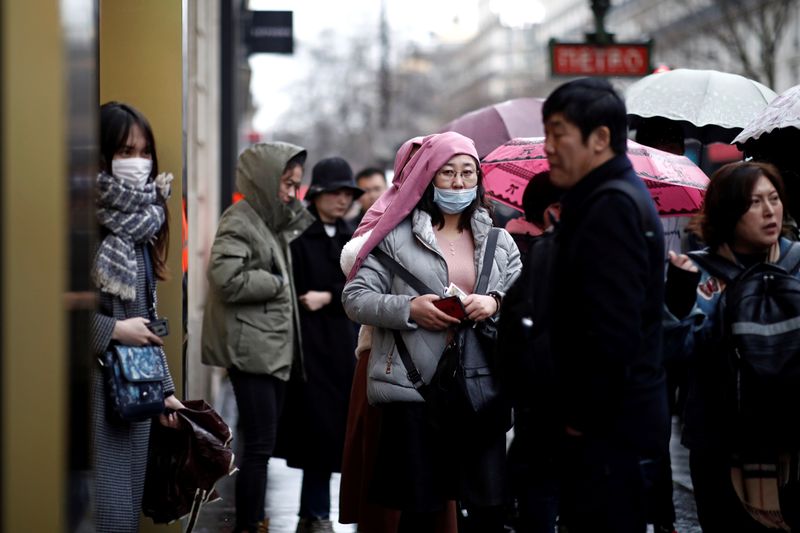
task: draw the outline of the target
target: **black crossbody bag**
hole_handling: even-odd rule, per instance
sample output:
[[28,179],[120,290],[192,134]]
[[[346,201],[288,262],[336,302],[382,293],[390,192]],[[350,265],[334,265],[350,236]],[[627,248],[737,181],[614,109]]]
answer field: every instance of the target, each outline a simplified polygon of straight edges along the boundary
[[[498,407],[505,404],[494,367],[493,357],[496,331],[493,321],[488,320],[477,323],[467,322],[459,328],[452,342],[448,344],[441,356],[431,383],[424,382],[399,331],[393,330],[394,339],[409,380],[434,412],[436,418],[458,411],[479,415],[494,413]],[[377,248],[371,252],[392,274],[400,277],[420,295],[436,293],[388,254]],[[475,293],[484,295],[487,287],[500,229],[494,228],[489,233],[481,271]]]

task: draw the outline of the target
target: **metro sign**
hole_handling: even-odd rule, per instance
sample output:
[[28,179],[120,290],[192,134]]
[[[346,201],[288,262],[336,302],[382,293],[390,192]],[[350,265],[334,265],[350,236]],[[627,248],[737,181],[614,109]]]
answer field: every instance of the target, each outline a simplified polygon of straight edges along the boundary
[[551,72],[552,76],[621,76],[642,77],[651,73],[650,58],[651,42],[645,43],[619,43],[605,44],[583,43],[562,43],[551,39],[550,44]]

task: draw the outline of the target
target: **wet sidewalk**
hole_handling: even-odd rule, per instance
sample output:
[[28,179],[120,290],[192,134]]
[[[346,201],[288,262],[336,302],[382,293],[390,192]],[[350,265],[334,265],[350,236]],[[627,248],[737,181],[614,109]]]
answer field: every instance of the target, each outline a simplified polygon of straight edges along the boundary
[[[266,503],[266,516],[270,517],[270,533],[294,533],[297,525],[302,471],[288,467],[283,459],[272,459],[269,464]],[[701,533],[697,520],[691,481],[689,473],[688,452],[679,442],[680,428],[676,418],[674,419],[670,444],[674,487],[674,501],[677,515],[676,528],[679,533]],[[216,487],[223,499],[205,506],[202,511],[195,531],[199,533],[229,533],[233,531],[235,520],[234,489],[235,475],[220,481]],[[231,427],[235,429],[237,416],[235,401],[229,383],[225,380],[221,389],[220,398],[215,407]],[[339,475],[334,473],[331,483],[331,517],[336,533],[355,533],[356,529],[354,525],[338,524]],[[234,439],[234,449],[238,456],[237,439]],[[652,533],[652,527],[647,530]]]
[[[266,516],[270,517],[269,533],[294,533],[297,527],[302,470],[287,467],[285,460],[273,458],[269,463],[266,502]],[[223,500],[204,506],[194,531],[200,533],[232,533],[235,523],[235,506],[234,499],[236,474],[219,481],[216,488]],[[236,438],[235,430],[238,417],[234,395],[229,381],[225,379],[222,384],[219,396],[214,407],[234,431],[234,451],[238,458],[241,454],[240,446],[241,440]],[[355,525],[346,525],[338,524],[339,474],[334,474],[331,481],[331,517],[336,533],[354,533],[356,529]]]
[[[270,533],[294,533],[297,525],[302,471],[287,467],[283,459],[272,459],[269,464],[267,497],[266,498],[266,516],[270,517]],[[234,491],[235,474],[223,480],[216,486],[223,500],[204,506],[195,531],[199,533],[229,533],[233,531],[235,520]],[[355,533],[355,526],[338,524],[338,500],[339,474],[334,474],[331,484],[331,519],[334,523],[334,528],[337,533]]]

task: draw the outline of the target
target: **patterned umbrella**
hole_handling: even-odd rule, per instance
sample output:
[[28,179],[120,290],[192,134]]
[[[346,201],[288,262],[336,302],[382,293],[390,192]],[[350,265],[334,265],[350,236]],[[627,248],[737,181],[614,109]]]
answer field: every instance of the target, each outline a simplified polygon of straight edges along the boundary
[[698,139],[703,143],[730,142],[776,97],[776,93],[760,83],[738,75],[710,70],[677,69],[671,71],[649,75],[629,86],[626,92],[626,108],[634,128],[638,119],[658,116],[679,122],[683,125],[686,136]]
[[768,134],[776,130],[788,128],[800,129],[800,85],[796,85],[780,94],[757,116],[753,119],[733,141],[733,143],[744,143],[750,139],[756,140],[764,134]]
[[[645,182],[661,216],[678,216],[696,213],[700,209],[709,179],[697,165],[687,158],[644,146],[628,140],[628,156],[637,175]],[[550,169],[545,153],[543,138],[518,138],[510,141],[493,151],[483,159],[481,166],[484,173],[484,185],[490,197],[522,212],[522,196],[528,181],[536,174]]]
[[475,110],[455,119],[444,126],[439,132],[455,131],[474,140],[478,153],[481,158],[502,144],[516,137],[531,137],[544,135],[541,113],[542,99],[536,98],[517,98]]

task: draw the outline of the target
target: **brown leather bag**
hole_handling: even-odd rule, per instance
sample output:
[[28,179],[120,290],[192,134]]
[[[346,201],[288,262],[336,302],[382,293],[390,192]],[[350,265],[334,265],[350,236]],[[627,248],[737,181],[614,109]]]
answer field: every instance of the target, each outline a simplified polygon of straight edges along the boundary
[[177,429],[164,427],[156,419],[151,427],[150,445],[143,501],[143,513],[157,523],[169,523],[189,515],[189,519],[186,531],[191,533],[203,504],[220,499],[213,487],[219,479],[236,471],[231,445],[232,437],[231,430],[218,413],[203,400],[183,401],[186,408],[176,411],[181,423]]

